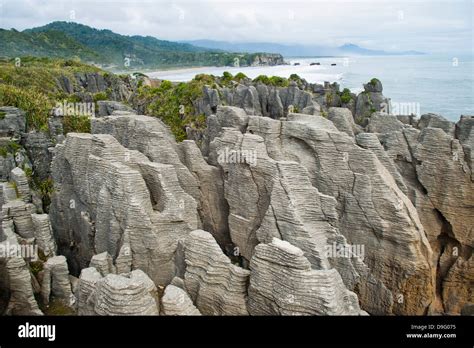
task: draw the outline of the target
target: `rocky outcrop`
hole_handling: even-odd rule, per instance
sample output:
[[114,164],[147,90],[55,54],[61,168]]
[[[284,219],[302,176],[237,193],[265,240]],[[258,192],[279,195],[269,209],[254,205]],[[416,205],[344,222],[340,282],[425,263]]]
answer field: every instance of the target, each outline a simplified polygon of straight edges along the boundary
[[111,115],[116,112],[121,113],[130,113],[132,114],[136,112],[130,107],[129,106],[119,102],[115,101],[98,101],[97,104],[98,108],[97,112],[97,116],[100,117]]
[[76,303],[76,299],[72,292],[67,263],[65,257],[61,255],[49,258],[44,265],[44,272],[41,289],[42,298],[44,304],[48,304],[51,296],[62,301],[67,305],[71,307]]
[[47,179],[50,175],[50,167],[52,159],[52,154],[49,150],[54,147],[53,141],[48,133],[42,132],[30,132],[22,137],[22,143],[26,151],[26,153],[32,162],[32,167],[37,178],[42,181]]
[[328,119],[333,122],[336,127],[339,131],[347,133],[350,137],[362,131],[355,125],[354,121],[353,116],[350,110],[346,108],[330,107],[328,115]]
[[428,127],[433,128],[439,128],[443,130],[447,135],[454,136],[455,127],[454,123],[437,114],[430,113],[428,114],[423,114],[417,124],[417,128],[421,130]]
[[185,253],[186,271],[184,277],[184,284],[186,289],[198,310],[204,315],[248,315],[246,304],[247,294],[247,284],[249,275],[249,271],[232,264],[230,259],[224,255],[211,234],[202,230],[197,230],[190,233],[185,242]]
[[474,116],[466,116],[462,115],[460,119],[456,125],[455,135],[463,147],[465,155],[465,159],[471,170],[471,180],[474,181],[474,166],[473,168],[474,160]]
[[197,316],[202,315],[197,308],[196,308],[188,295],[185,290],[176,286],[169,284],[165,289],[164,294],[161,301],[162,303],[162,311],[163,315],[172,316],[180,315],[191,316]]
[[362,314],[358,302],[357,295],[346,289],[340,275],[335,269],[323,270],[313,270],[311,264],[305,256],[303,251],[287,242],[274,238],[270,244],[259,244],[256,248],[250,264],[251,273],[250,278],[248,308],[250,314],[255,315],[355,315]]
[[9,315],[41,315],[43,314],[39,308],[34,296],[32,285],[31,274],[23,258],[19,257],[12,257],[5,260],[0,259],[0,270],[6,274],[7,281],[9,292],[9,302],[4,314]]
[[360,93],[357,97],[355,113],[354,117],[357,124],[362,126],[366,126],[369,119],[374,112],[383,111],[386,113],[388,112],[389,100],[384,97],[382,93],[383,89],[382,85],[380,81],[376,79],[372,79],[371,81],[364,85],[364,91]]
[[33,204],[27,203],[21,200],[17,199],[4,204],[2,208],[4,217],[7,217],[13,221],[14,229],[16,234],[23,238],[34,238],[34,226],[32,220],[31,215],[34,211]]
[[284,58],[281,54],[263,53],[258,53],[253,55],[252,54],[252,59],[250,63],[250,66],[270,66],[281,65],[285,64]]
[[20,168],[16,167],[11,171],[10,176],[10,177],[12,181],[15,185],[15,189],[19,198],[20,198],[25,202],[30,202],[31,200],[31,195],[27,177],[26,176],[25,172]]
[[34,235],[36,243],[38,247],[43,253],[45,257],[55,256],[57,251],[57,247],[54,239],[49,217],[49,214],[31,214],[31,217],[34,228]]
[[[452,128],[449,122],[436,115],[425,115],[424,119],[425,125],[420,127],[422,131],[409,127],[397,131],[379,135],[387,154],[395,164],[405,183],[408,191],[408,196],[414,204],[434,252],[432,262],[433,266],[436,270],[436,298],[430,309],[431,313],[459,313],[463,303],[472,301],[472,297],[469,293],[469,281],[473,272],[471,259],[473,214],[470,203],[474,188],[471,169],[468,162],[469,156],[464,152],[466,148],[459,140],[452,137]],[[467,137],[460,136],[463,142]]]
[[[419,121],[413,116],[389,116],[381,83],[375,79],[365,86],[365,91],[357,97],[339,91],[339,84],[312,85],[294,77],[276,83],[290,83],[286,88],[268,85],[245,78],[205,87],[203,98],[193,101],[194,107],[207,115],[207,129],[186,129],[188,135],[195,135],[197,141],[187,140],[177,144],[168,128],[158,119],[137,114],[129,107],[114,101],[99,101],[99,117],[92,119],[92,134],[69,134],[62,140],[62,130],[51,121],[50,133],[25,133],[21,125],[1,126],[0,146],[5,146],[0,162],[6,165],[1,174],[2,227],[0,240],[40,247],[41,260],[36,263],[19,257],[0,257],[0,310],[8,314],[41,314],[33,294],[41,292],[44,304],[58,300],[81,315],[353,315],[395,315],[460,314],[474,302],[471,286],[474,281],[473,246],[472,116],[465,116],[455,125],[436,114],[423,115]],[[111,79],[108,75],[85,74],[77,76],[78,84],[63,80],[60,87],[89,99],[97,92],[120,93],[120,82],[110,91]],[[29,187],[25,168],[32,168],[35,178],[53,179],[54,187],[50,209],[38,202],[38,194]]]
[[401,131],[405,127],[403,123],[398,120],[395,116],[380,112],[376,112],[372,114],[368,120],[368,124],[367,128],[368,132],[373,133],[387,133]]
[[26,132],[26,120],[24,111],[14,107],[2,106],[0,108],[0,138],[11,137],[20,137],[22,133]]
[[89,265],[89,267],[95,268],[102,276],[106,276],[106,275],[111,273],[115,274],[116,272],[116,268],[114,264],[113,265],[113,260],[111,256],[109,255],[107,251],[104,252],[93,256]]
[[[221,165],[224,172],[226,198],[229,204],[229,226],[232,239],[245,259],[249,261],[261,235],[269,244],[272,236],[288,241],[304,250],[315,268],[327,267],[332,262],[341,273],[348,289],[357,291],[364,309],[372,313],[422,314],[430,304],[434,295],[433,272],[431,265],[431,251],[413,205],[401,190],[375,154],[356,145],[354,139],[336,129],[332,122],[317,116],[290,114],[287,121],[276,121],[269,118],[249,116],[247,131],[243,136],[240,131],[225,129],[211,142],[209,162]],[[322,256],[326,243],[339,239],[344,246],[343,235],[349,244],[365,246],[366,253],[364,263],[357,260],[329,260]],[[217,153],[225,147],[242,152],[254,151],[257,157],[256,166],[240,163],[219,163]],[[309,208],[315,205],[310,197],[319,197],[310,188],[311,186],[318,190],[322,208],[321,215]],[[294,164],[286,164],[285,160],[297,162],[305,171]],[[327,229],[318,235],[315,231],[320,231],[322,224]],[[295,224],[302,231],[297,233],[291,223]],[[281,213],[275,212],[280,204]],[[308,184],[302,185],[306,177]],[[242,205],[242,200],[249,204]]]
[[68,258],[73,274],[78,274],[82,268],[87,267],[92,256],[107,251],[113,258],[120,271],[127,271],[125,265],[143,270],[158,284],[169,284],[175,273],[174,259],[178,241],[198,226],[196,201],[182,189],[179,183],[176,169],[171,165],[151,162],[141,153],[125,149],[111,135],[90,135],[69,133],[64,144],[57,145],[52,166],[53,178],[55,182],[55,192],[50,210],[50,215],[53,228],[56,232],[59,251]]
[[109,316],[132,315],[159,315],[159,305],[156,288],[152,281],[141,270],[136,270],[128,274],[117,275],[111,274],[97,280],[97,275],[94,271],[89,271],[82,276],[86,279],[86,284],[82,284],[83,280],[80,280],[79,287],[82,291],[80,295],[82,299],[90,292],[87,301],[87,313],[82,314]]
[[91,295],[95,290],[97,282],[102,279],[102,275],[93,267],[91,267],[82,269],[79,279],[76,295],[77,301],[78,315],[94,315],[94,307],[92,302],[91,304],[88,300]]
[[317,100],[317,96],[313,95],[311,92],[300,89],[293,80],[288,87],[277,87],[263,84],[259,82],[255,83],[239,84],[232,88],[226,87],[219,87],[216,89],[204,88],[203,97],[195,102],[196,111],[197,115],[203,113],[209,116],[217,111],[218,106],[234,106],[242,109],[250,115],[260,115],[277,119],[291,112],[302,112],[310,114],[319,115],[321,108],[320,104]]

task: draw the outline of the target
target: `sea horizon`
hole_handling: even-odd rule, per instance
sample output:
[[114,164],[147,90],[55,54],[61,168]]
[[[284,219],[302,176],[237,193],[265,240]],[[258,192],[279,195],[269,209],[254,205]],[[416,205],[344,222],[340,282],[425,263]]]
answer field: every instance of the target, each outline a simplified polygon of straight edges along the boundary
[[[420,114],[431,113],[439,114],[453,121],[457,121],[461,115],[474,114],[474,90],[473,81],[469,79],[472,74],[474,68],[472,56],[464,54],[454,57],[438,54],[425,54],[423,55],[368,56],[334,57],[284,57],[288,65],[245,67],[189,67],[145,72],[149,77],[167,80],[174,82],[186,82],[191,80],[198,74],[211,74],[220,76],[226,71],[234,75],[241,72],[252,79],[260,75],[288,77],[292,74],[296,74],[311,83],[336,82],[340,84],[340,89],[349,88],[352,92],[357,94],[363,91],[363,84],[375,77],[382,82],[384,89],[383,93],[395,103],[411,104],[415,103],[419,106]],[[440,98],[440,89],[444,86],[443,91],[445,98]],[[320,63],[320,65],[309,65],[312,63]],[[449,99],[449,103],[444,102]]]

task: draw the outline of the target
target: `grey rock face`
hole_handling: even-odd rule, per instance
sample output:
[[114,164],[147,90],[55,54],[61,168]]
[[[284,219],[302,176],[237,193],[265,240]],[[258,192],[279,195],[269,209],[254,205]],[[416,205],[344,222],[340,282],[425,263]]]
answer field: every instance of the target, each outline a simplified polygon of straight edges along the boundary
[[185,242],[185,258],[187,266],[184,278],[185,288],[199,311],[204,315],[248,315],[246,306],[248,277],[250,272],[231,263],[230,259],[224,255],[216,242],[210,233],[201,230],[197,230],[190,233]]
[[369,132],[374,133],[389,133],[393,132],[400,131],[404,128],[404,124],[398,120],[395,116],[379,112],[377,112],[372,115],[368,121],[369,122],[367,128]]
[[403,178],[408,189],[408,195],[416,207],[417,211],[433,250],[433,268],[437,270],[436,275],[438,286],[435,300],[430,309],[432,313],[459,313],[463,304],[472,300],[468,289],[469,280],[472,276],[473,272],[471,256],[466,250],[470,250],[473,241],[472,232],[473,216],[469,201],[473,194],[472,172],[466,160],[465,146],[461,146],[459,141],[446,133],[444,129],[437,127],[426,127],[421,132],[415,129],[406,128],[401,132],[387,134],[381,138],[388,155],[392,158]]
[[[295,112],[302,112],[310,114],[319,115],[321,108],[315,97],[310,92],[302,90],[293,84],[287,87],[274,87],[258,83],[254,85],[239,84],[234,88],[227,88],[211,89],[207,86],[203,88],[204,97],[194,103],[197,108],[197,113],[203,113],[209,116],[217,111],[220,105],[234,106],[242,109],[250,115],[260,115],[277,119],[284,116],[288,113]],[[219,93],[223,96],[221,99]]]
[[95,267],[92,267],[82,269],[79,280],[76,294],[77,300],[78,315],[94,315],[94,308],[93,303],[88,303],[89,296],[94,292],[96,287],[96,284],[102,277]]
[[[229,226],[233,242],[238,246],[243,257],[249,260],[258,241],[260,232],[273,231],[275,237],[279,238],[277,230],[291,219],[284,215],[280,218],[270,209],[281,204],[286,207],[286,212],[292,212],[291,205],[280,198],[274,198],[274,204],[268,193],[276,190],[275,181],[284,187],[291,202],[299,216],[305,216],[310,227],[324,224],[337,226],[350,245],[365,245],[366,255],[364,262],[353,260],[329,260],[343,275],[348,290],[357,289],[363,308],[372,313],[423,313],[429,305],[434,294],[430,256],[431,250],[413,205],[401,190],[375,154],[356,145],[354,139],[336,129],[332,122],[317,116],[290,114],[287,121],[277,121],[267,118],[250,116],[247,131],[243,136],[239,131],[224,129],[223,134],[212,141],[209,159],[210,163],[218,163],[216,154],[217,150],[227,146],[241,151],[252,150],[257,152],[257,165],[235,164],[220,164],[224,170],[226,198],[229,203]],[[329,229],[318,237],[314,227],[306,231],[306,237],[298,243],[292,240],[287,241],[305,250],[315,266],[327,264],[328,260],[320,256],[326,241],[343,240],[334,229]],[[309,217],[318,218],[317,214],[307,208],[307,214],[296,204],[312,200],[302,193],[307,191],[309,195],[316,195],[307,189],[295,186],[293,199],[290,189],[293,182],[301,183],[304,176],[321,194],[321,199],[326,204],[336,197],[338,210],[330,214],[322,214],[321,221],[312,221]],[[304,175],[301,170],[278,174],[274,161],[293,161],[308,169]],[[320,253],[306,251],[304,245],[310,246],[309,240],[322,238],[319,244]],[[293,178],[299,172],[298,180],[278,180],[278,176]],[[395,298],[400,295],[406,300],[402,303],[395,302]],[[426,289],[414,292],[413,287]],[[298,224],[306,219],[297,218]],[[273,236],[267,232],[260,235]],[[399,285],[393,286],[395,278]]]
[[34,296],[32,285],[31,274],[23,258],[19,257],[12,257],[4,259],[0,259],[0,271],[5,274],[10,295],[7,307],[3,314],[10,315],[41,315],[43,314],[39,308]]
[[110,273],[116,273],[115,265],[113,264],[113,260],[111,256],[109,255],[107,251],[104,252],[93,256],[89,265],[89,267],[92,267],[98,270],[102,276],[105,276]]
[[71,134],[67,136],[65,143],[56,146],[56,154],[52,165],[55,184],[55,193],[50,210],[51,223],[56,232],[59,251],[68,257],[74,275],[87,266],[92,256],[106,251],[111,255],[117,255],[115,261],[118,268],[123,271],[130,267],[143,270],[158,284],[169,284],[175,273],[174,259],[178,241],[186,236],[192,230],[196,228],[198,223],[197,204],[180,186],[175,168],[171,165],[149,162],[143,154],[125,149],[110,135]]
[[435,128],[440,128],[444,131],[449,135],[454,136],[455,127],[454,123],[437,114],[430,113],[422,115],[417,125],[417,127],[421,130],[428,127]]
[[10,176],[11,170],[13,170],[16,166],[16,164],[13,156],[11,153],[7,153],[5,157],[0,155],[0,180],[4,181],[8,181]]
[[112,115],[115,112],[130,113],[132,114],[136,112],[130,107],[122,103],[116,101],[112,101],[106,100],[108,101],[98,101],[97,103],[98,107],[97,116],[100,117]]
[[255,315],[355,315],[362,314],[359,307],[357,295],[347,290],[339,274],[336,269],[320,270],[312,269],[311,264],[304,256],[303,251],[287,242],[274,238],[270,244],[259,244],[256,248],[250,264],[251,269],[248,306],[250,314]]
[[4,217],[10,217],[13,221],[15,232],[20,236],[24,238],[34,238],[34,227],[31,216],[33,212],[33,205],[17,199],[18,200],[13,200],[3,205],[2,209]]
[[93,289],[87,300],[88,305],[94,315],[159,315],[159,303],[157,300],[156,288],[151,280],[139,269],[128,274],[117,275],[113,274],[109,274],[102,279],[96,280],[96,275],[91,270],[92,275],[86,275]]
[[473,168],[474,160],[474,116],[462,116],[456,125],[455,135],[462,145],[464,150],[465,155],[465,159],[467,163],[471,169],[471,180],[474,181],[474,166]]
[[176,286],[169,284],[165,289],[164,294],[162,300],[162,309],[163,315],[173,316],[180,315],[185,315],[198,316],[202,314],[199,311],[194,305],[187,293],[183,289]]
[[350,110],[346,108],[342,108],[330,107],[328,115],[328,119],[331,120],[339,131],[347,133],[349,136],[353,136],[359,132],[354,122],[352,114]]
[[368,120],[374,112],[383,111],[387,112],[389,101],[383,96],[382,91],[383,90],[380,81],[376,80],[375,83],[370,82],[364,85],[364,92],[360,93],[357,97],[356,103],[355,118],[356,123],[360,125],[366,127]]
[[178,147],[174,138],[167,127],[162,122],[156,118],[138,115],[128,115],[124,116],[116,116],[104,117],[92,120],[92,134],[110,134],[121,144],[129,150],[137,150],[153,162],[173,165],[179,178],[179,182],[182,188],[195,199],[199,201],[200,197],[198,183],[195,178],[181,161]]
[[55,256],[57,251],[57,247],[54,239],[49,217],[49,214],[31,214],[31,217],[34,228],[34,237],[39,249],[43,252],[46,257]]
[[202,156],[199,149],[194,141],[185,140],[180,145],[183,155],[183,162],[187,167],[196,177],[200,185],[201,197],[201,203],[199,209],[202,220],[202,224],[204,229],[210,232],[222,247],[231,243],[227,219],[228,213],[228,204],[224,197],[224,183],[222,178],[220,169],[216,167],[208,165]]
[[13,137],[11,136],[19,137],[22,133],[26,132],[26,122],[25,113],[21,110],[14,107],[2,106],[0,109],[0,137]]
[[52,159],[52,154],[49,149],[53,147],[54,145],[50,137],[47,133],[43,132],[29,132],[23,137],[22,142],[29,158],[31,158],[33,167],[35,174],[40,180],[44,180],[48,178],[50,174],[50,167]]
[[16,167],[11,171],[10,176],[11,179],[15,184],[18,195],[24,202],[30,202],[31,200],[31,195],[27,177],[26,176],[25,172],[20,168]]
[[371,150],[377,157],[378,159],[384,166],[389,172],[394,179],[397,185],[402,192],[408,195],[408,190],[402,177],[393,161],[385,151],[378,138],[375,134],[369,133],[361,133],[356,136],[356,143],[363,148]]
[[42,297],[45,304],[48,304],[51,296],[61,300],[66,304],[72,307],[75,303],[76,299],[72,292],[67,263],[65,257],[61,255],[49,258],[44,265],[44,273],[41,290]]

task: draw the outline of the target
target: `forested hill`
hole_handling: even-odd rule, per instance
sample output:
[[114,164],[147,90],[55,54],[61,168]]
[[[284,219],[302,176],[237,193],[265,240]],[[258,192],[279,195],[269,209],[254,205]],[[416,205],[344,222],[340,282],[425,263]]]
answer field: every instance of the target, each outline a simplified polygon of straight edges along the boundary
[[21,32],[14,29],[8,30],[0,29],[0,56],[9,57],[29,56],[48,57],[75,58],[82,61],[120,70],[128,68],[148,68],[194,66],[229,66],[237,64],[247,66],[262,64],[269,65],[283,64],[283,57],[278,54],[256,53],[235,53],[199,47],[184,43],[180,43],[162,40],[149,36],[127,36],[118,34],[108,30],[101,30],[73,22],[53,22],[44,26],[25,30]]

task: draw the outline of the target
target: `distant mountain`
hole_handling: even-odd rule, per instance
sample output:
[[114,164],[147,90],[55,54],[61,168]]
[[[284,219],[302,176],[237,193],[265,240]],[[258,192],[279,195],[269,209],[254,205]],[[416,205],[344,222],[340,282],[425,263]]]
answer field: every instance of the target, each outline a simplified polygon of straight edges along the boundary
[[424,54],[423,52],[413,51],[400,51],[394,52],[390,51],[366,49],[356,45],[348,43],[338,47],[334,47],[317,45],[289,45],[269,43],[234,43],[223,41],[201,40],[195,40],[193,41],[181,41],[184,43],[188,43],[197,46],[236,52],[253,52],[262,51],[282,54],[284,57],[309,56],[339,56],[364,55],[369,56],[374,55],[415,55]]
[[108,30],[101,30],[77,23],[69,22],[53,22],[44,26],[25,30],[21,32],[14,29],[8,30],[0,29],[0,56],[15,57],[28,55],[44,57],[78,58],[86,62],[122,69],[127,67],[134,68],[151,68],[189,66],[233,66],[236,61],[242,66],[264,64],[273,65],[283,63],[283,58],[279,55],[269,55],[262,53],[225,52],[221,50],[199,47],[186,43],[181,43],[162,40],[149,36],[127,36],[118,34]]

